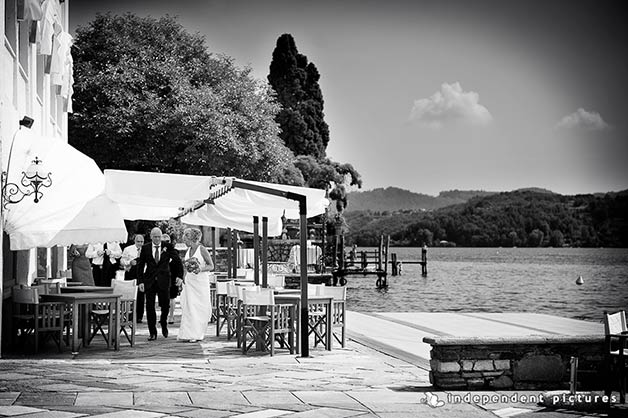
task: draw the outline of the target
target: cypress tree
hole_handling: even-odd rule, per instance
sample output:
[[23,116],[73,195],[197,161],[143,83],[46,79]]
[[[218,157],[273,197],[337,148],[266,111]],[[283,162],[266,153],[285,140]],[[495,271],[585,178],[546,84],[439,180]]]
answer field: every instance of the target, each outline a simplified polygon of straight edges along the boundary
[[284,107],[277,116],[276,120],[282,131],[280,135],[287,147],[293,151],[295,155],[309,155],[320,161],[325,157],[325,151],[329,141],[329,130],[324,118],[322,93],[319,84],[320,75],[315,65],[309,62],[306,56],[299,53],[294,40],[290,34],[283,34],[277,39],[276,47],[273,52],[268,81],[277,94],[278,102]]

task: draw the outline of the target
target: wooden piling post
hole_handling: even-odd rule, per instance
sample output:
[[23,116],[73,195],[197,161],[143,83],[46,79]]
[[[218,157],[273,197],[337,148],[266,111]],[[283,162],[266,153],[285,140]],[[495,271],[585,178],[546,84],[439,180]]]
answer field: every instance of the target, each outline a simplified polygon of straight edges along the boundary
[[387,273],[388,267],[388,257],[390,245],[390,235],[388,235],[387,238],[385,247],[384,260],[384,273],[387,277],[388,271]]
[[423,245],[421,253],[421,261],[422,271],[422,275],[425,276],[427,275],[427,246],[425,245]]
[[396,253],[392,253],[391,256],[391,272],[392,276],[396,276],[398,275],[397,262],[397,255]]

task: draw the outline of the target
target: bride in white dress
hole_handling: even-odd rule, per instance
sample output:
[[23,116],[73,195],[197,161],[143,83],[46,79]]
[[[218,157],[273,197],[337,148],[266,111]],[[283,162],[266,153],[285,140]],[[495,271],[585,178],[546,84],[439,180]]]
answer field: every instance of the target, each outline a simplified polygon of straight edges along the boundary
[[209,253],[205,247],[200,244],[201,236],[201,230],[194,228],[186,228],[183,233],[183,241],[188,247],[184,260],[184,266],[188,265],[188,259],[197,258],[200,272],[190,272],[185,268],[185,277],[183,281],[183,288],[180,297],[180,303],[182,311],[181,322],[177,339],[195,342],[203,339],[211,316],[210,284],[211,272],[214,267]]

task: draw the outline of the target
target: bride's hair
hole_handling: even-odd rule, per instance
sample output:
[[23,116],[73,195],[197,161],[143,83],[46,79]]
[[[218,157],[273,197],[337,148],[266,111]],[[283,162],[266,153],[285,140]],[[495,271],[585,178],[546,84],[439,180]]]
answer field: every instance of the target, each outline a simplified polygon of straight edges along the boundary
[[194,228],[185,228],[183,232],[183,238],[187,238],[191,241],[195,243],[196,243],[200,242],[202,235],[200,229]]

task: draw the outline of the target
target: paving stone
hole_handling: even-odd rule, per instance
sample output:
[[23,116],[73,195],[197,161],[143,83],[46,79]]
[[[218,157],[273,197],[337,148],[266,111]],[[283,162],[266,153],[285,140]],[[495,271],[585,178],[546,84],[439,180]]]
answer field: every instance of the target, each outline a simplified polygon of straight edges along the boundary
[[161,405],[165,406],[182,405],[191,405],[191,401],[187,392],[134,392],[134,405]]
[[234,415],[233,418],[268,418],[281,416],[291,414],[293,413],[290,411],[286,411],[274,409],[264,409],[253,412],[250,412],[242,414]]
[[339,409],[333,408],[318,408],[307,411],[301,412],[294,414],[288,416],[291,418],[324,418],[339,418],[361,416],[363,415],[356,415],[356,411]]
[[280,404],[283,405],[301,405],[302,403],[300,399],[288,391],[250,391],[242,393],[251,405],[258,406],[276,406]]
[[66,405],[73,405],[77,395],[74,393],[69,394],[52,392],[29,392],[31,393],[22,392],[16,401],[15,404],[30,406]]
[[42,411],[42,409],[24,406],[18,405],[13,405],[11,406],[3,406],[1,411],[3,416],[15,416],[28,414],[35,413]]
[[74,418],[83,417],[84,415],[79,413],[67,411],[49,410],[31,414],[26,415],[29,418]]
[[202,409],[197,409],[179,413],[178,414],[179,416],[187,418],[221,418],[233,416],[233,412],[229,411],[220,410]]
[[162,417],[165,415],[162,413],[158,413],[142,411],[141,410],[129,409],[131,410],[126,410],[107,413],[103,414],[95,415],[91,418],[155,418]]
[[0,392],[0,406],[7,405],[12,405],[19,396],[21,392]]
[[134,402],[134,394],[130,392],[111,392],[97,393],[83,392],[78,394],[74,405],[81,406],[132,406]]
[[298,391],[293,394],[301,400],[301,401],[312,406],[321,407],[334,407],[362,411],[366,409],[362,404],[349,394],[341,392],[329,391]]
[[207,392],[190,392],[188,393],[193,405],[213,407],[220,405],[221,407],[225,405],[231,405],[250,406],[249,402],[241,392],[237,391],[209,391]]

